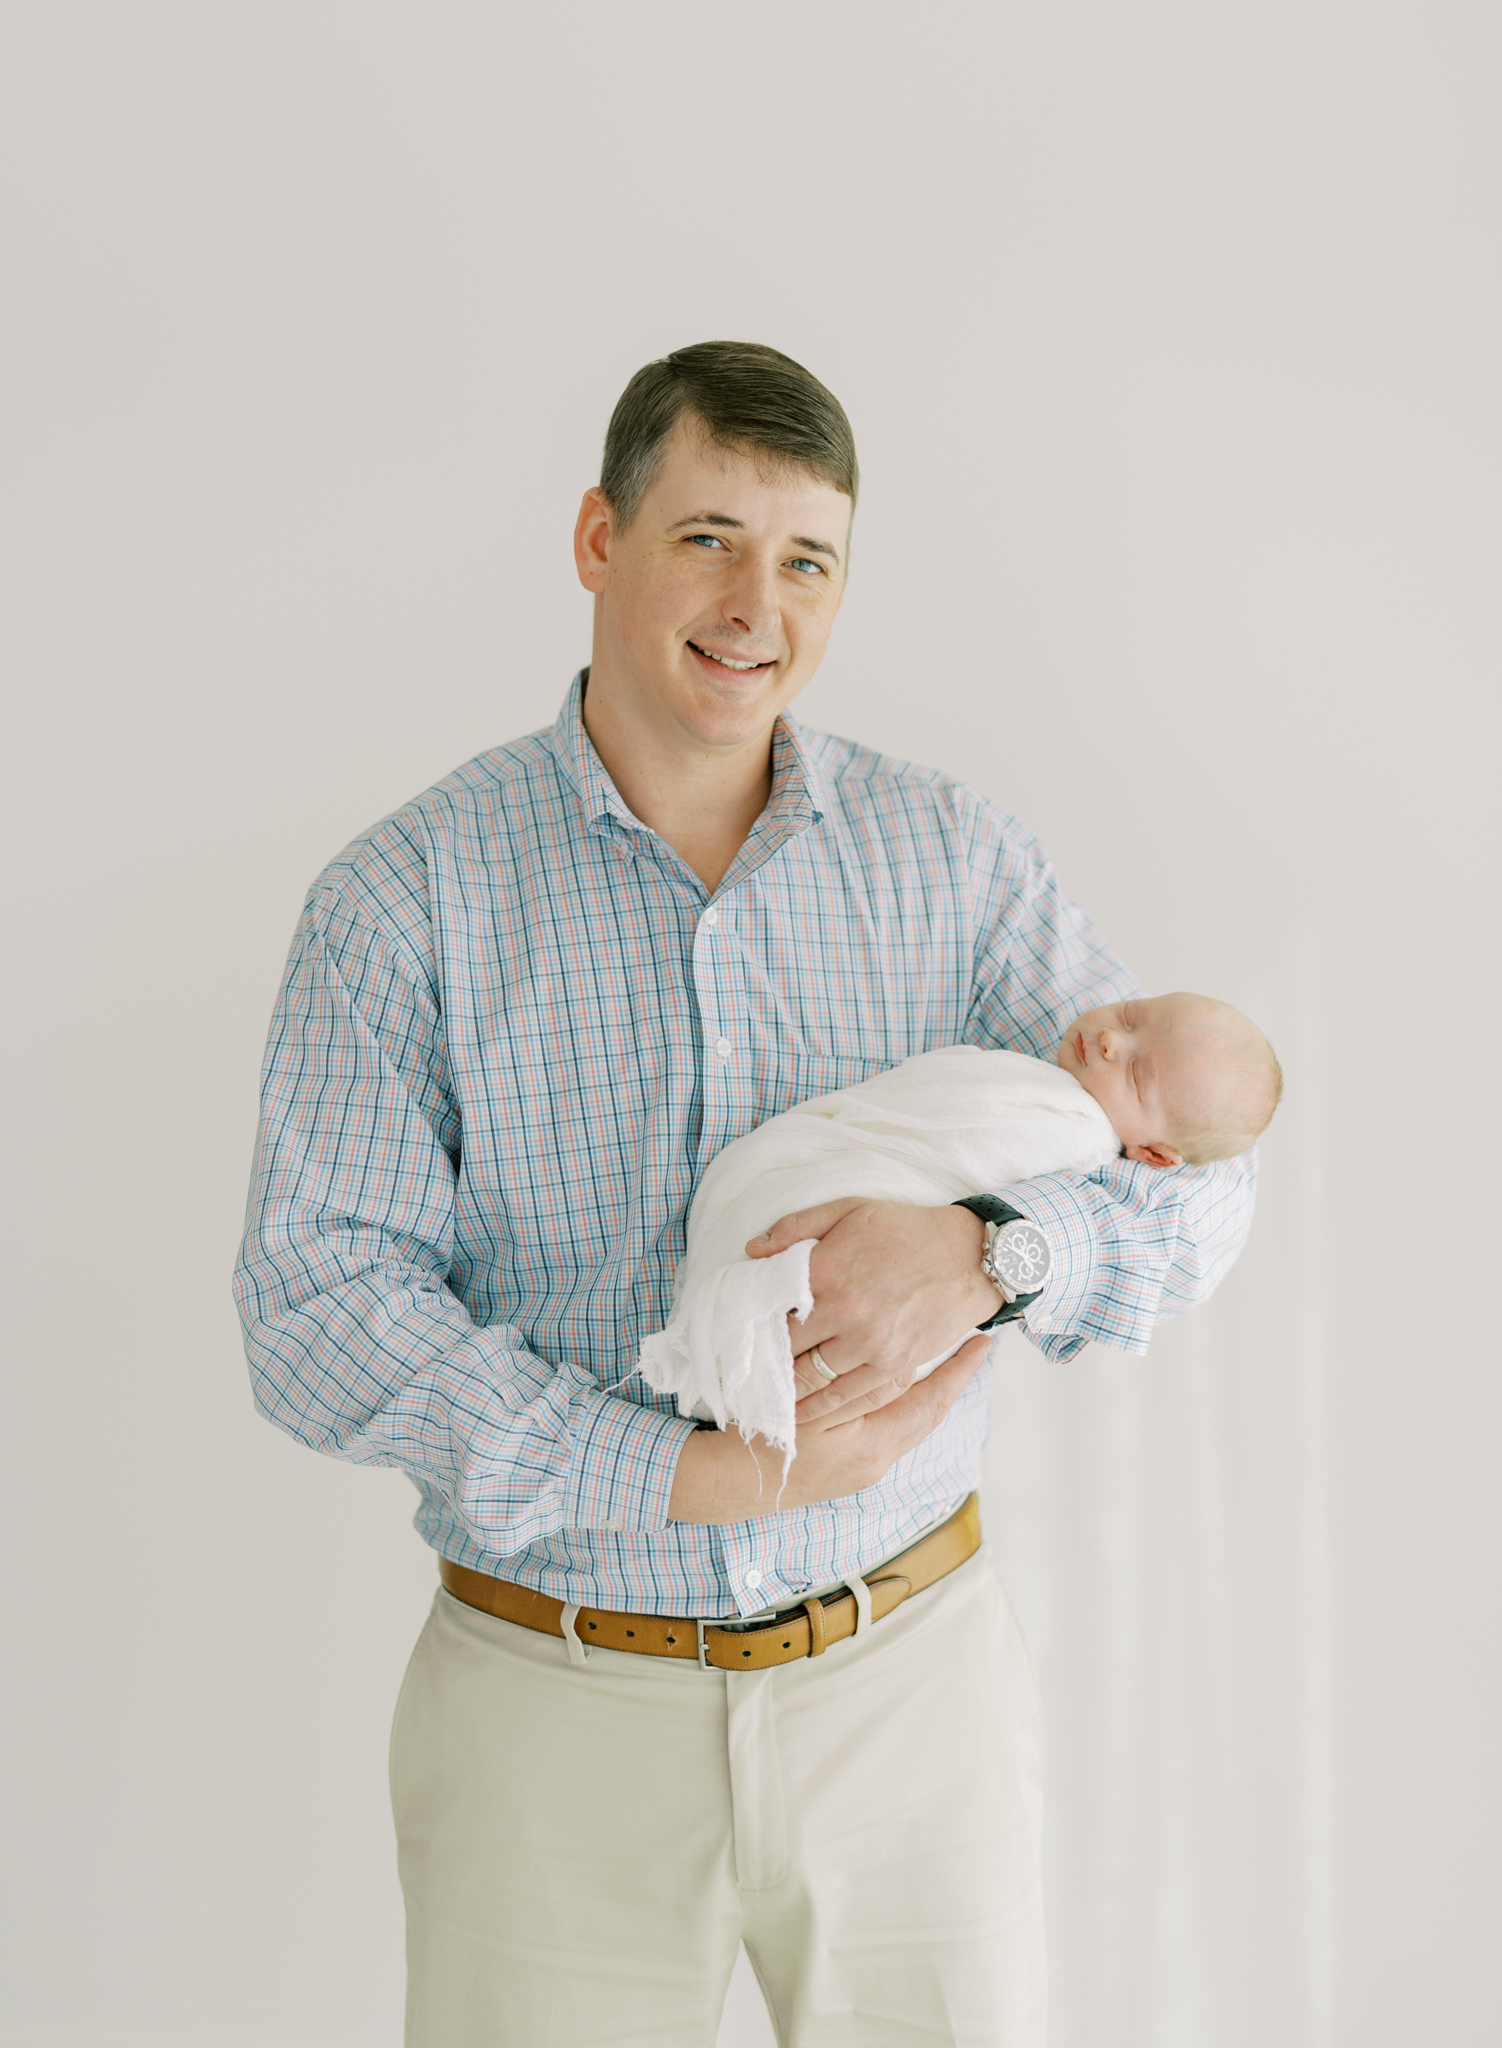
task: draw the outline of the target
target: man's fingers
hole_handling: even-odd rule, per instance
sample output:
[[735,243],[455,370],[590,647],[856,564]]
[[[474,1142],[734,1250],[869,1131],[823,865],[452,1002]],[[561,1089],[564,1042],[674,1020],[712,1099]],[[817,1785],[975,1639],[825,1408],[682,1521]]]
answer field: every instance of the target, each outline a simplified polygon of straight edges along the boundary
[[795,1411],[798,1428],[818,1433],[838,1429],[845,1424],[870,1416],[902,1399],[906,1389],[889,1379],[876,1379],[854,1394],[833,1387],[823,1391],[831,1398],[810,1414],[815,1396],[798,1403]]
[[[817,1371],[807,1350],[795,1358],[794,1373],[797,1424],[830,1427],[892,1404],[912,1388],[937,1387],[947,1406],[989,1356],[991,1336],[980,1332],[919,1383],[908,1373],[893,1374],[888,1368],[862,1364],[838,1373],[834,1382],[826,1381]],[[828,1365],[839,1366],[839,1341],[831,1338],[828,1351],[820,1350]]]
[[[811,1342],[805,1327],[789,1316],[789,1331],[794,1353],[794,1375],[796,1395],[799,1399],[826,1388],[832,1388],[841,1383],[860,1356],[837,1338],[826,1338],[820,1343]],[[819,1348],[820,1358],[826,1370],[821,1373],[813,1361],[812,1352]],[[837,1376],[832,1382],[828,1375],[832,1372]]]
[[988,1359],[994,1340],[994,1332],[978,1332],[930,1374],[923,1384],[943,1389],[951,1402]]
[[[800,1403],[798,1414],[800,1447],[813,1456],[850,1456],[856,1460],[856,1468],[879,1476],[936,1430],[988,1354],[991,1339],[980,1335],[923,1381],[899,1393],[890,1379],[843,1403],[836,1412],[816,1421],[806,1420],[806,1403]],[[841,1378],[850,1383],[870,1377],[863,1368]],[[855,1490],[871,1482],[870,1477],[857,1480]]]
[[744,1248],[749,1258],[769,1257],[803,1240],[822,1238],[852,1210],[863,1205],[859,1199],[851,1198],[816,1205],[781,1218],[760,1236],[750,1240]]
[[797,1403],[797,1418],[800,1424],[819,1421],[838,1414],[844,1420],[844,1411],[858,1400],[863,1405],[852,1410],[855,1414],[882,1403],[867,1400],[866,1395],[884,1389],[884,1399],[892,1399],[899,1390],[889,1371],[860,1365],[847,1372],[841,1372],[832,1383],[820,1376],[806,1352],[795,1364],[795,1396]]
[[815,1367],[809,1353],[805,1352],[794,1358],[794,1369],[795,1401],[801,1401],[804,1397],[823,1390],[831,1384]]
[[980,1333],[935,1371],[869,1417],[869,1428],[889,1432],[896,1438],[889,1464],[924,1440],[940,1423],[989,1355],[992,1340],[989,1334]]

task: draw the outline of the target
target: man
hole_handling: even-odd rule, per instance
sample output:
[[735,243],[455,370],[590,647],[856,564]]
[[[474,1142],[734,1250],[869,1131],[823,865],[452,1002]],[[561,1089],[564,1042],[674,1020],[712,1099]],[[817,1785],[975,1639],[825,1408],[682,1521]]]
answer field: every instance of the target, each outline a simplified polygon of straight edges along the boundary
[[[840,1202],[784,1220],[751,1254],[814,1236],[813,1316],[795,1329],[801,1428],[787,1485],[777,1455],[678,1417],[632,1373],[640,1337],[665,1322],[694,1181],[720,1147],[772,1114],[934,1046],[965,1040],[1051,1056],[1065,1019],[1135,988],[1021,828],[963,785],[798,726],[783,714],[818,667],[844,591],[858,471],[846,416],[815,378],[771,349],[712,342],[645,367],[619,403],[574,535],[579,576],[595,599],[592,655],[553,728],[479,758],[353,844],[311,890],[272,1027],[256,1173],[238,1287],[259,1406],[286,1430],[334,1455],[406,1468],[445,1584],[412,1660],[393,1731],[393,1792],[408,1917],[408,2042],[428,2048],[621,2040],[708,2045],[742,1938],[788,2043],[1042,2042],[1036,1699],[1024,1649],[968,1508],[986,1430],[986,1336],[915,1385],[915,1367],[980,1325],[1013,1318],[1057,1360],[1094,1338],[1140,1350],[1156,1318],[1202,1299],[1237,1252],[1250,1216],[1251,1166],[1046,1176],[971,1208]],[[1052,1248],[1044,1287],[1009,1285],[1003,1241],[1020,1230],[1027,1255]]]

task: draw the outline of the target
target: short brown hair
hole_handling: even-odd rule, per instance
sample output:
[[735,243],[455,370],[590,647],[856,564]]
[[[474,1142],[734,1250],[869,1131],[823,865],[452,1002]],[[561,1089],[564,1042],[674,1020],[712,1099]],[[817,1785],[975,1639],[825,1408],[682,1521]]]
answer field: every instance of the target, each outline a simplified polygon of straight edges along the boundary
[[681,417],[692,413],[716,447],[746,449],[769,457],[775,465],[804,469],[850,498],[853,512],[859,477],[854,439],[846,414],[833,394],[802,366],[769,346],[714,340],[686,347],[643,367],[629,382],[614,410],[606,435],[600,484],[622,527],[629,524],[659,469],[667,439]]

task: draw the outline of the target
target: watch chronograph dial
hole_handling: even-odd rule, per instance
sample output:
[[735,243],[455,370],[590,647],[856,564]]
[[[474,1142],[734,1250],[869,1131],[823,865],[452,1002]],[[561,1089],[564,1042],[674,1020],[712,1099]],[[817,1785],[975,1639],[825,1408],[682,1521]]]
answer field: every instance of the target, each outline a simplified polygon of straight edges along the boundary
[[1017,1295],[1034,1293],[1045,1284],[1051,1268],[1051,1254],[1046,1236],[1034,1225],[1025,1221],[1014,1221],[1005,1225],[998,1233],[990,1254],[990,1261],[1011,1292]]

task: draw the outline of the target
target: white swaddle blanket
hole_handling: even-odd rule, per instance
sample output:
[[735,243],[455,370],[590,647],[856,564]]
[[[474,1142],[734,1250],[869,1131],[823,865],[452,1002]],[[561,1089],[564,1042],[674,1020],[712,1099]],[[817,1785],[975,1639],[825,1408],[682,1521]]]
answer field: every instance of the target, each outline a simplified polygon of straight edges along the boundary
[[671,1321],[642,1343],[639,1366],[651,1387],[676,1395],[680,1412],[760,1434],[792,1458],[795,1432],[793,1357],[785,1318],[810,1314],[809,1262],[815,1240],[805,1240],[766,1260],[748,1260],[743,1246],[784,1215],[833,1199],[859,1196],[935,1206],[1053,1171],[1088,1171],[1119,1155],[1120,1141],[1098,1103],[1056,1064],[1024,1055],[959,1045],[917,1055],[865,1082],[815,1099],[769,1120],[722,1150],[708,1167],[690,1207],[686,1251],[677,1273]]

